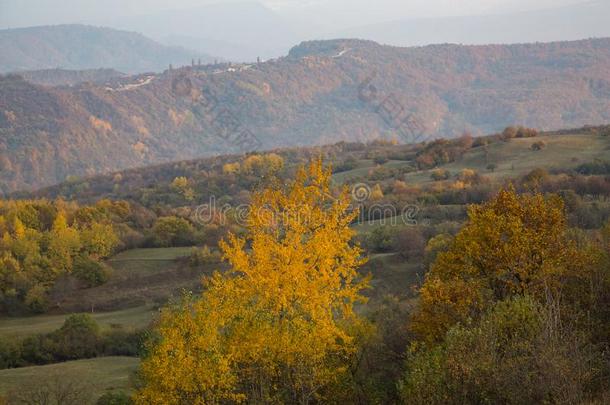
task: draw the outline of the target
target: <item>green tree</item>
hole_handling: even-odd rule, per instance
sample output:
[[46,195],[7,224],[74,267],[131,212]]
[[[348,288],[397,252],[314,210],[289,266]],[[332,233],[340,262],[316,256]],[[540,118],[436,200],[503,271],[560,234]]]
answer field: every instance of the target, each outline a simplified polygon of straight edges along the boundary
[[451,327],[440,344],[432,346],[413,346],[406,362],[407,370],[400,384],[404,404],[429,404],[500,403],[504,404],[549,403],[567,404],[584,403],[595,395],[591,390],[596,380],[601,377],[600,370],[602,356],[569,325],[558,320],[557,307],[545,307],[530,297],[517,297],[499,302],[477,322],[459,324]]
[[79,359],[93,357],[98,354],[100,341],[100,328],[96,321],[88,314],[74,314],[67,317],[62,327],[52,334],[51,338],[56,343],[57,347],[55,355],[58,359],[64,360]]
[[72,275],[85,283],[87,287],[91,287],[103,284],[108,280],[110,273],[109,269],[99,262],[85,255],[82,255],[75,258]]
[[133,404],[131,397],[127,394],[121,391],[117,392],[108,392],[104,394],[97,400],[96,405],[129,405]]
[[451,326],[470,317],[477,317],[495,302],[517,294],[528,294],[544,299],[558,294],[565,278],[575,273],[588,262],[584,252],[579,252],[574,244],[568,237],[566,220],[562,200],[557,196],[546,198],[540,194],[530,195],[517,195],[513,188],[500,191],[491,201],[479,206],[472,206],[469,210],[469,220],[456,237],[448,251],[440,253],[431,268],[420,291],[420,302],[418,311],[413,315],[413,330],[426,340],[440,340]]
[[173,216],[158,218],[153,227],[152,232],[155,244],[160,247],[179,246],[187,246],[193,244],[195,231],[194,227],[185,219]]

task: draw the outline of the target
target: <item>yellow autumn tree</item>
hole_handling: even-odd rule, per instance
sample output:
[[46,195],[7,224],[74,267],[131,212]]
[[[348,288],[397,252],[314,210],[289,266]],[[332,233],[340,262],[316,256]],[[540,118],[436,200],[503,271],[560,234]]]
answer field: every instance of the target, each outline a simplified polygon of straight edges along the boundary
[[195,198],[195,193],[193,189],[189,186],[189,182],[187,178],[183,176],[174,178],[170,186],[171,189],[182,196],[186,201],[191,201]]
[[511,187],[502,191],[490,201],[482,205],[469,207],[469,220],[453,241],[448,251],[440,253],[433,264],[420,291],[419,309],[412,318],[412,329],[425,340],[432,341],[441,339],[450,327],[469,318],[478,316],[496,302],[515,295],[526,294],[545,300],[557,293],[561,287],[563,278],[578,271],[586,261],[583,253],[579,252],[575,245],[568,237],[563,202],[557,195],[547,198],[540,194],[528,195],[518,195]]
[[53,222],[50,234],[50,238],[47,251],[51,269],[57,274],[67,273],[72,270],[72,260],[78,251],[81,245],[80,236],[77,230],[68,225],[64,213],[59,212]]
[[294,184],[283,187],[272,187],[257,193],[253,196],[245,237],[230,236],[222,245],[224,256],[232,268],[224,274],[216,274],[205,283],[205,291],[199,299],[189,300],[177,308],[163,310],[159,324],[157,343],[151,347],[149,356],[142,361],[141,372],[146,385],[136,394],[136,402],[142,404],[204,404],[226,402],[272,403],[307,403],[321,400],[346,379],[357,348],[357,332],[364,323],[353,311],[354,303],[364,300],[359,292],[368,285],[368,279],[359,277],[356,269],[364,263],[360,248],[349,243],[355,232],[348,226],[358,213],[349,211],[349,193],[345,189],[338,198],[331,197],[330,182],[331,173],[319,160],[298,171]]
[[371,200],[375,201],[383,199],[384,195],[380,185],[378,184],[376,184],[371,191],[370,198]]

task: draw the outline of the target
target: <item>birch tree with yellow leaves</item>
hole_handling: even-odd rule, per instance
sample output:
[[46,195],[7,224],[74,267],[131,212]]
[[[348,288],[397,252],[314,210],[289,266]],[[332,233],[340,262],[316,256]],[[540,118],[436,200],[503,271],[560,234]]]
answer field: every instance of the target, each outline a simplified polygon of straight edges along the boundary
[[142,404],[296,403],[304,404],[339,397],[337,391],[346,386],[358,347],[358,334],[367,324],[354,313],[354,305],[364,299],[360,292],[368,286],[368,279],[359,276],[356,269],[364,263],[361,249],[350,242],[355,232],[348,226],[358,213],[350,210],[349,194],[346,189],[336,198],[332,197],[330,187],[331,172],[319,160],[299,169],[294,183],[281,187],[270,187],[254,194],[244,237],[232,235],[221,246],[224,256],[232,268],[223,274],[217,273],[206,281],[201,297],[188,300],[176,308],[168,308],[162,311],[157,331],[158,336],[140,367],[144,385],[136,395],[136,402]]

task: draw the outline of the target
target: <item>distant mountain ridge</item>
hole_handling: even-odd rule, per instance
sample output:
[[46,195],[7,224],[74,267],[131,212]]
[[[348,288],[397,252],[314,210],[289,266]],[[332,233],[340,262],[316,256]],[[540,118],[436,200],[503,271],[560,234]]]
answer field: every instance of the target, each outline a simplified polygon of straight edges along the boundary
[[221,2],[180,10],[169,10],[139,16],[125,17],[108,22],[111,26],[138,31],[170,45],[178,45],[237,62],[254,61],[259,57],[265,59],[286,55],[289,48],[299,41],[299,37],[293,33],[289,24],[268,8],[257,2],[251,1],[240,1],[238,2]]
[[28,70],[54,69],[58,68],[76,70],[111,68],[125,73],[156,72],[166,69],[169,64],[180,65],[190,64],[193,58],[208,62],[214,60],[210,56],[197,51],[191,51],[181,48],[162,45],[138,33],[85,25],[71,24],[65,25],[45,26],[0,30],[0,73]]
[[74,85],[79,83],[88,82],[100,83],[108,80],[127,76],[123,73],[112,69],[102,69],[73,70],[59,69],[50,69],[23,71],[17,73],[28,81],[32,83],[49,86]]
[[419,46],[432,43],[479,44],[506,44],[560,41],[589,38],[610,37],[610,25],[608,21],[610,14],[610,3],[606,0],[595,0],[582,3],[545,9],[491,15],[404,19],[350,28],[324,35],[324,38],[348,37],[353,38],[362,38],[396,46]]
[[[21,189],[31,189],[60,182],[73,175],[80,176],[160,163],[244,151],[227,133],[250,133],[261,142],[260,148],[324,144],[340,141],[365,141],[381,137],[402,139],[396,128],[384,115],[389,109],[402,110],[417,119],[424,128],[426,137],[460,135],[464,130],[477,134],[494,132],[514,124],[546,130],[610,123],[610,38],[567,42],[479,46],[439,45],[409,48],[383,46],[371,41],[343,40],[305,42],[293,48],[288,56],[262,63],[191,66],[158,74],[147,74],[114,79],[108,84],[83,83],[70,87],[46,87],[35,85],[13,75],[0,77],[0,188],[5,192]],[[205,103],[199,99],[202,91],[216,95]],[[362,97],[362,91],[372,89],[377,98]]]

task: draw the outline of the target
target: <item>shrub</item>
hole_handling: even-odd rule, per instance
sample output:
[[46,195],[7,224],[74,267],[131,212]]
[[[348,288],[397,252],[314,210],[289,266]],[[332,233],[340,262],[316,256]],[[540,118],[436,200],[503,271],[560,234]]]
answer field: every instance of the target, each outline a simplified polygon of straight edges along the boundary
[[531,186],[536,187],[540,185],[546,181],[549,177],[549,173],[544,169],[540,168],[536,168],[531,171],[526,175],[524,176],[523,180],[523,184],[527,186]]
[[26,382],[14,390],[8,393],[8,404],[20,404],[27,405],[31,404],[50,405],[80,405],[90,403],[93,390],[91,386],[74,378],[69,378],[63,375],[55,374],[46,377],[44,380],[31,380]]
[[427,243],[424,250],[424,262],[427,267],[436,260],[438,254],[447,250],[452,242],[453,238],[450,234],[442,233],[431,238]]
[[352,157],[350,157],[345,160],[333,166],[333,173],[338,173],[352,170],[356,168],[357,166],[357,160]]
[[129,405],[134,404],[130,396],[120,390],[119,392],[109,392],[104,394],[97,400],[96,405]]
[[534,151],[539,151],[543,149],[546,145],[546,143],[542,141],[537,141],[531,145],[531,149]]
[[435,181],[440,181],[449,179],[450,175],[449,171],[445,169],[434,169],[431,173],[431,178]]
[[461,170],[459,174],[455,177],[459,180],[467,184],[474,184],[478,183],[479,178],[479,174],[475,171],[477,170],[471,169],[466,168]]
[[20,362],[21,358],[21,349],[19,345],[13,340],[9,340],[0,337],[0,369],[10,368],[18,366]]
[[484,137],[478,137],[474,139],[472,146],[474,148],[485,146],[489,144],[490,142],[488,138]]
[[402,257],[407,260],[416,260],[421,258],[424,254],[425,245],[426,245],[421,229],[414,227],[408,227],[399,231],[395,236],[395,249],[400,255]]
[[21,361],[25,364],[47,364],[55,361],[55,354],[57,350],[56,342],[47,335],[36,335],[25,338],[21,344]]
[[10,343],[0,340],[0,368],[18,367],[36,364],[47,364],[62,361],[96,357],[102,355],[137,356],[141,354],[146,333],[142,331],[129,331],[119,327],[114,327],[108,332],[100,333],[99,326],[88,314],[76,314],[68,317],[63,326],[54,332],[27,337],[23,341]]
[[517,131],[518,131],[516,127],[511,126],[506,128],[505,128],[501,135],[502,140],[506,140],[505,141],[516,137],[517,135]]
[[379,155],[379,156],[374,157],[373,162],[378,165],[382,165],[388,162],[388,158],[387,157],[383,155]]
[[381,188],[380,184],[376,184],[372,189],[369,198],[373,201],[377,201],[383,199],[384,195],[384,194]]
[[187,246],[194,243],[195,228],[186,219],[173,216],[158,218],[153,227],[152,230],[153,239],[156,246],[162,247],[179,246]]
[[91,287],[103,284],[109,279],[110,273],[110,269],[97,261],[85,256],[78,256],[74,261],[72,274],[79,280],[85,283],[87,287]]
[[56,348],[55,357],[61,360],[70,360],[94,357],[99,353],[100,337],[100,331],[99,326],[93,318],[87,314],[74,314],[67,317],[62,327],[51,335],[57,346]]
[[134,332],[126,330],[120,326],[118,327],[114,327],[109,331],[103,334],[101,342],[101,348],[100,353],[109,356],[138,356],[142,349],[145,337],[143,332]]
[[595,353],[593,347],[585,344],[570,326],[557,321],[557,315],[552,307],[544,308],[529,297],[525,296],[499,302],[476,324],[458,324],[448,331],[442,343],[433,347],[412,351],[407,362],[407,371],[400,385],[403,398],[407,403],[422,404],[503,403],[586,403],[590,396],[590,386],[599,376],[599,363],[596,359],[601,353]]
[[189,266],[194,267],[219,262],[221,258],[219,252],[212,251],[206,244],[201,248],[193,248],[189,257]]
[[603,161],[597,160],[590,163],[585,163],[578,166],[576,170],[579,174],[588,175],[601,175],[610,174],[610,161]]
[[370,251],[376,253],[383,253],[392,251],[395,245],[395,230],[388,226],[380,226],[375,228],[366,236],[365,243],[366,248]]

